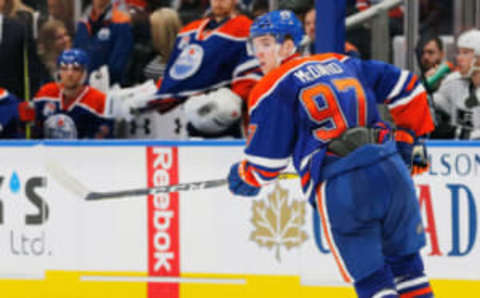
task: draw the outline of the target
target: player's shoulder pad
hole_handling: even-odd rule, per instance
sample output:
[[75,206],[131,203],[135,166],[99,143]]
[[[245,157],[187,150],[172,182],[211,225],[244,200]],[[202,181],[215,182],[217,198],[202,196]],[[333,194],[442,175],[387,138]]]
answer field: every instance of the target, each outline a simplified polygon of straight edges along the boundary
[[248,38],[249,34],[250,25],[254,22],[246,16],[244,15],[237,15],[237,16],[229,20],[229,21],[219,28],[219,32],[237,38]]
[[0,87],[0,100],[4,98],[8,97],[9,94],[7,90],[3,88]]
[[105,111],[107,96],[106,98],[106,94],[92,87],[88,87],[89,89],[85,95],[81,100],[80,102],[84,105],[88,107],[89,109],[93,110],[98,114],[103,115]]
[[201,25],[206,19],[205,18],[201,18],[203,19],[196,20],[189,23],[182,28],[178,34],[184,34],[198,29]]
[[115,24],[120,24],[129,23],[131,22],[131,18],[129,14],[118,9],[115,9],[115,7],[112,11],[111,21]]
[[41,99],[48,98],[58,98],[59,101],[60,99],[60,88],[58,84],[54,82],[50,82],[42,86],[37,93],[34,98],[34,101],[43,100]]
[[265,97],[273,92],[286,76],[305,64],[311,62],[325,62],[331,60],[345,61],[348,57],[348,56],[335,53],[327,53],[305,57],[300,57],[291,60],[283,64],[266,75],[258,82],[252,90],[248,102],[249,111],[252,111],[260,102]]

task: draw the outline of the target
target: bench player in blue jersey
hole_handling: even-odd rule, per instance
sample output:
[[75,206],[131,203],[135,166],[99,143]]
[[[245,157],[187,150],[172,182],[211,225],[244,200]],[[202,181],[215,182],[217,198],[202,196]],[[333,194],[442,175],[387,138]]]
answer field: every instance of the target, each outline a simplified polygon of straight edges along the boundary
[[240,123],[243,110],[251,90],[261,77],[256,59],[248,54],[246,46],[250,26],[252,22],[247,16],[239,14],[235,6],[237,0],[210,0],[210,11],[208,15],[184,26],[178,34],[160,87],[157,93],[159,100],[151,103],[158,106],[159,112],[164,113],[179,104],[185,102],[185,118],[188,132],[190,137],[216,138],[229,136],[238,138],[243,136]]
[[[236,195],[253,196],[257,194],[261,186],[274,180],[287,166],[291,158],[300,177],[304,193],[321,217],[323,232],[344,280],[353,283],[359,297],[434,297],[419,252],[425,244],[425,236],[413,182],[410,175],[427,168],[425,148],[418,138],[432,131],[434,127],[425,91],[415,75],[391,65],[377,61],[365,61],[331,53],[301,58],[295,53],[303,34],[300,23],[291,11],[273,11],[257,19],[249,29],[252,49],[260,63],[264,76],[252,91],[248,102],[250,119],[248,139],[243,160],[233,165],[228,176],[230,190]],[[382,123],[376,108],[378,103],[386,103],[397,127],[394,131]]]
[[19,108],[19,101],[16,96],[12,94],[5,89],[0,86],[0,139],[12,139],[20,137],[19,128],[20,119]]
[[94,88],[84,83],[87,75],[88,57],[86,53],[80,49],[70,49],[62,52],[57,60],[57,64],[59,71],[60,81],[46,84],[42,86],[35,96],[34,100],[35,114],[35,135],[40,138],[81,139],[100,139],[113,137],[114,120],[111,115],[111,105],[110,101],[105,94]]

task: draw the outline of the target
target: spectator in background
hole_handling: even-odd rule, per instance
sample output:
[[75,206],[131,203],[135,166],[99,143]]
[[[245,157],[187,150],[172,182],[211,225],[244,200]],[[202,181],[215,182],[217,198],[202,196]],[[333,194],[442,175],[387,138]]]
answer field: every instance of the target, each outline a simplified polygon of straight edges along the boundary
[[453,27],[452,25],[453,17],[453,0],[419,0],[420,10],[420,26],[419,31],[421,35],[431,34],[429,35],[452,34]]
[[34,10],[30,7],[24,4],[23,4],[21,0],[5,0],[7,12],[8,16],[15,18],[23,24],[25,25],[29,35],[36,39],[38,30],[37,21],[38,15],[39,13]]
[[304,15],[313,5],[314,7],[314,1],[312,0],[278,0],[278,8],[281,9],[285,9],[293,11],[296,15]]
[[[315,48],[315,41],[316,33],[315,29],[316,23],[316,9],[313,5],[305,14],[303,23],[305,32],[307,38],[302,42],[302,46],[301,55],[306,56],[311,55],[316,53]],[[345,54],[353,57],[360,58],[360,54],[355,46],[351,43],[347,41],[345,44],[345,50],[344,48]]]
[[17,3],[11,0],[0,0],[0,59],[0,63],[2,70],[0,73],[0,85],[14,94],[20,99],[30,98],[30,95],[38,89],[40,85],[40,63],[32,36],[27,24],[18,16]]
[[170,7],[178,11],[180,6],[181,6],[181,2],[183,2],[183,0],[147,0],[146,10],[151,13],[156,10],[163,7]]
[[447,117],[446,122],[452,129],[442,131],[441,138],[470,139],[480,139],[480,34],[480,30],[472,29],[461,34],[457,40],[457,54],[456,59],[458,70],[449,75],[442,83],[437,91],[433,94],[434,105],[437,110],[443,112]]
[[144,68],[144,75],[145,79],[152,79],[156,81],[164,75],[167,63],[174,46],[177,35],[181,28],[181,21],[176,11],[169,8],[162,8],[157,10],[152,14],[150,16],[150,25],[151,39],[156,55]]
[[117,9],[116,5],[112,5],[110,0],[93,0],[91,7],[87,9],[85,16],[78,24],[76,34],[74,40],[74,47],[85,50],[91,59],[89,66],[89,72],[97,70],[103,65],[107,65],[110,84],[118,83],[122,85],[124,78],[124,74],[128,60],[133,48],[133,40],[132,27],[130,23],[130,16],[124,12]]
[[215,138],[220,137],[243,137],[240,122],[242,114],[242,109],[246,109],[246,102],[251,89],[261,76],[257,61],[253,56],[248,56],[246,44],[251,20],[245,16],[237,13],[235,6],[235,0],[210,0],[211,9],[208,16],[187,25],[181,30],[177,37],[174,48],[169,60],[163,81],[157,95],[161,100],[156,102],[160,112],[165,112],[186,100],[185,109],[185,117],[188,123],[188,132],[191,137]]
[[269,10],[269,0],[254,0],[251,6],[251,14],[254,19],[268,12]]
[[48,77],[43,81],[52,81],[57,79],[57,59],[64,50],[71,48],[71,38],[64,23],[58,20],[52,19],[43,24],[40,30],[39,37],[37,42],[38,46],[38,52],[41,60],[48,72]]
[[197,19],[204,14],[204,13],[208,8],[208,4],[210,3],[206,0],[181,0],[178,8],[179,14],[183,24],[186,24],[191,22]]
[[[126,74],[125,86],[131,87],[142,83],[151,78],[158,79],[159,75],[150,75],[145,78],[145,67],[154,59],[158,51],[155,45],[155,39],[159,36],[167,34],[166,31],[170,31],[168,22],[172,19],[170,15],[174,14],[179,23],[175,35],[179,30],[181,26],[178,14],[175,10],[171,9],[167,16],[166,13],[156,14],[155,21],[155,26],[152,22],[151,14],[160,10],[160,8],[153,12],[148,11],[150,2],[135,0],[128,0],[125,4],[131,17],[134,40],[133,50],[128,63]],[[172,48],[176,36],[172,35],[172,44],[168,47]],[[161,28],[165,24],[168,28]],[[160,18],[167,17],[165,21]],[[165,6],[164,9],[170,9]]]
[[453,70],[453,65],[449,62],[445,60],[445,54],[443,44],[441,40],[438,36],[428,36],[419,43],[420,66],[422,74],[424,78],[424,84],[429,92],[430,93],[434,92],[439,86],[444,77]]
[[42,23],[51,20],[57,20],[63,22],[70,36],[74,34],[75,29],[74,18],[74,0],[47,0],[47,15],[43,17]]
[[303,20],[304,30],[307,38],[307,42],[304,46],[304,51],[303,49],[302,55],[306,56],[307,55],[314,54],[315,52],[314,45],[315,47],[315,35],[316,15],[316,11],[314,6],[312,6],[305,14]]
[[149,18],[150,12],[140,3],[129,1],[125,6],[131,19],[133,42],[133,48],[128,60],[123,81],[123,86],[131,87],[144,82],[143,69],[153,54],[153,50],[151,44],[150,29]]
[[135,7],[142,10],[145,10],[147,6],[147,0],[124,0],[126,5],[130,8],[133,7]]
[[71,49],[65,51],[59,56],[57,64],[59,69],[60,81],[48,83],[41,88],[34,98],[35,113],[36,117],[35,122],[35,134],[37,137],[70,139],[99,138],[97,139],[113,137],[113,121],[108,113],[109,108],[107,98],[105,94],[85,84],[88,66],[88,56],[82,49]]
[[[421,39],[416,50],[420,68],[422,81],[430,97],[439,88],[441,83],[452,70],[453,72],[453,65],[449,62],[445,60],[445,54],[442,41],[438,36],[427,35],[427,36]],[[433,139],[453,138],[454,129],[450,123],[450,116],[441,109],[435,109],[436,127],[430,137]]]
[[23,0],[24,3],[29,6],[38,11],[45,11],[46,9],[46,1],[48,0]]
[[10,93],[6,90],[0,87],[0,139],[8,139],[19,138],[19,122],[20,124],[18,108],[19,101],[14,95]]
[[[395,8],[392,8],[389,12],[389,21],[390,36],[400,35],[403,31],[403,18],[404,14],[403,10],[403,6],[399,6]],[[358,11],[363,11],[369,8],[374,5],[378,4],[385,0],[356,0],[356,7]]]

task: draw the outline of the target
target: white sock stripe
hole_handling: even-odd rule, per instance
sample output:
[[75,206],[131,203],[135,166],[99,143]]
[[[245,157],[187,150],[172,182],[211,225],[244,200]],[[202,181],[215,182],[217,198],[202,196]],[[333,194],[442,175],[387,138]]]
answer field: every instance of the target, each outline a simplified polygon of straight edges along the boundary
[[423,283],[428,283],[429,281],[427,277],[426,276],[422,276],[412,280],[408,280],[404,282],[397,283],[396,286],[397,290],[403,290],[407,288],[414,287],[422,284]]
[[382,289],[373,296],[371,297],[374,298],[381,298],[388,295],[398,295],[398,294],[395,290],[391,289]]

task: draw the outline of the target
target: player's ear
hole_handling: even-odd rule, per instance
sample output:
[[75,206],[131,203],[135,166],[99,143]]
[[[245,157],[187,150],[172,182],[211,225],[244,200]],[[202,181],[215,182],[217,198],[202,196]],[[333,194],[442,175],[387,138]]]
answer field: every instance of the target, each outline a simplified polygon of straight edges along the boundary
[[288,38],[286,38],[282,44],[281,49],[281,55],[286,58],[294,54],[295,50],[295,45],[292,39]]

